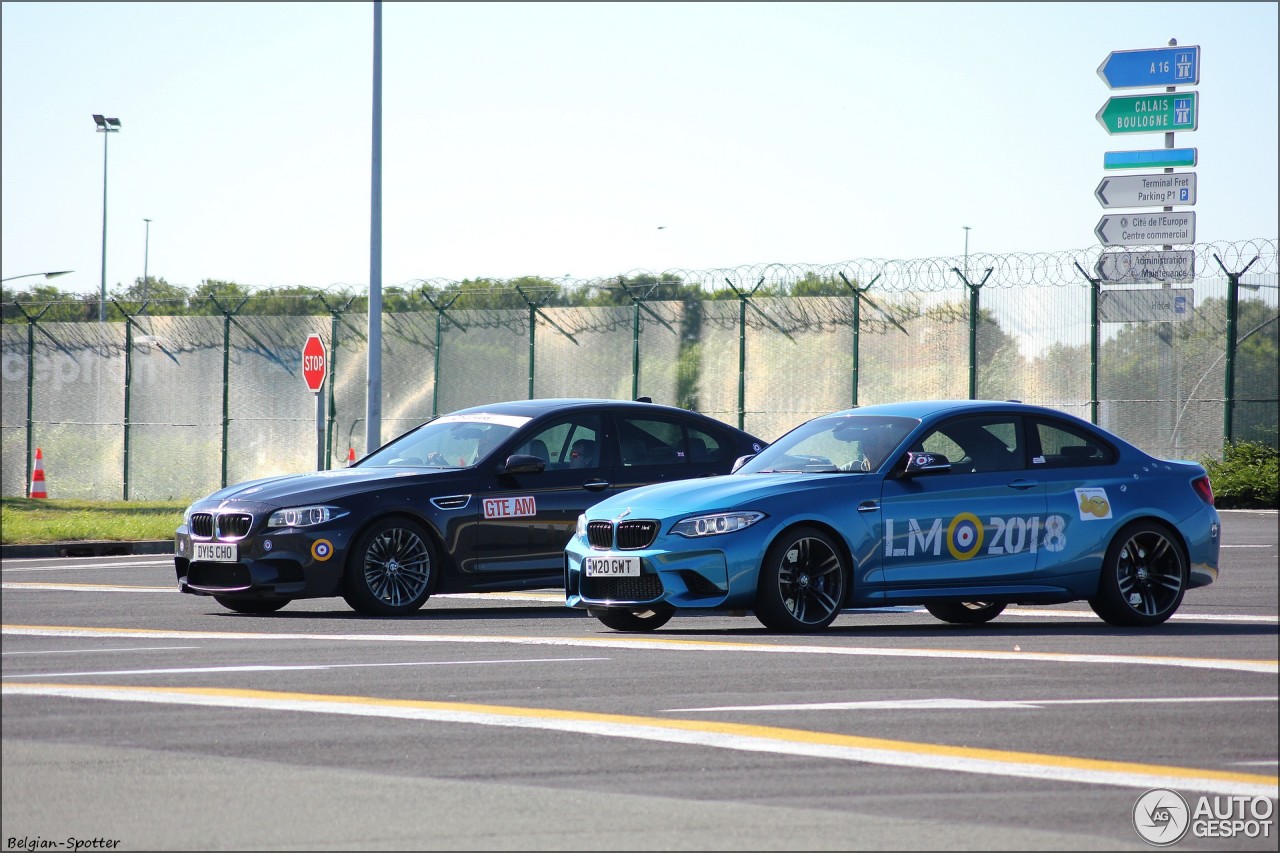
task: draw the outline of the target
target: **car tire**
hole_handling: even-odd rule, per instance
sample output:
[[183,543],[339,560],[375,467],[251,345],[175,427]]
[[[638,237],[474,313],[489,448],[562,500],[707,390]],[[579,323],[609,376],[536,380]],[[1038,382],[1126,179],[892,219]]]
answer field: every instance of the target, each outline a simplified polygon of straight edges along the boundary
[[607,627],[617,631],[628,632],[647,632],[655,630],[666,624],[674,614],[674,610],[667,608],[660,609],[630,610],[615,608],[604,608],[602,609],[589,609],[589,613]]
[[227,596],[214,596],[215,601],[226,609],[243,614],[268,614],[279,610],[289,603],[290,599],[246,599]]
[[1089,603],[1094,612],[1109,624],[1120,627],[1148,627],[1163,623],[1178,609],[1185,595],[1189,578],[1189,563],[1180,539],[1164,524],[1153,521],[1139,521],[1126,526],[1113,539],[1104,556],[1097,594]]
[[380,520],[367,529],[355,540],[347,561],[343,582],[342,596],[351,607],[362,614],[376,616],[395,616],[408,614],[421,608],[430,595],[435,584],[438,561],[435,548],[430,536],[419,524],[406,518],[399,517]]
[[934,602],[925,604],[926,608],[931,615],[942,621],[955,624],[971,625],[982,624],[990,621],[997,617],[1006,607],[1005,603],[982,602]]
[[835,619],[844,603],[850,574],[841,548],[832,537],[816,528],[802,527],[787,531],[772,543],[767,552],[759,575],[754,611],[758,619],[769,629],[790,632],[803,632],[823,630]]

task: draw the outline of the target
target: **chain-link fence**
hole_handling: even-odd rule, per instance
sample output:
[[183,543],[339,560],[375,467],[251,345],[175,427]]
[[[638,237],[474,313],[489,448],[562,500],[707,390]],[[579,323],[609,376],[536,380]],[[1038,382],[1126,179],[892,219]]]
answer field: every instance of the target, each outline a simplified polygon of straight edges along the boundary
[[[711,415],[771,440],[808,417],[857,405],[918,398],[1019,399],[1068,411],[1094,421],[1160,457],[1219,457],[1227,438],[1277,444],[1277,260],[1275,239],[1195,246],[1196,280],[1189,285],[1099,283],[1093,276],[1100,251],[811,265],[766,265],[719,270],[642,272],[589,281],[414,282],[389,289],[383,312],[381,437],[384,441],[438,414],[481,403],[530,397],[648,397]],[[48,304],[6,304],[3,331],[3,496],[23,496],[30,482],[34,448],[41,447],[50,498],[149,500],[198,497],[226,484],[273,474],[315,469],[316,401],[302,379],[301,348],[309,333],[322,336],[330,356],[324,440],[327,468],[365,451],[368,336],[367,294],[293,289],[287,294],[261,292],[234,299],[210,295],[178,302],[113,300],[109,322],[96,322],[97,301],[81,322],[47,320]]]

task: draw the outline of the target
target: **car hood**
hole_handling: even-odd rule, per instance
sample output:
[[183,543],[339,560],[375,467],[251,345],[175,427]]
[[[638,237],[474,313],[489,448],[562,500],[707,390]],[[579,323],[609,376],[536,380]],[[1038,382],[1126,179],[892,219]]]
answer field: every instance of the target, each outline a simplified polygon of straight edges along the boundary
[[284,475],[241,482],[219,490],[198,502],[244,501],[270,505],[288,506],[316,502],[322,502],[403,482],[442,484],[455,481],[458,471],[451,469],[440,469],[397,467],[352,468]]
[[811,493],[826,490],[838,491],[843,495],[863,490],[879,495],[881,479],[877,475],[857,472],[819,474],[783,473],[734,474],[702,479],[679,481],[639,487],[615,495],[593,506],[588,512],[592,518],[613,517],[630,508],[633,516],[661,517],[700,511],[713,511],[743,508],[797,492]]

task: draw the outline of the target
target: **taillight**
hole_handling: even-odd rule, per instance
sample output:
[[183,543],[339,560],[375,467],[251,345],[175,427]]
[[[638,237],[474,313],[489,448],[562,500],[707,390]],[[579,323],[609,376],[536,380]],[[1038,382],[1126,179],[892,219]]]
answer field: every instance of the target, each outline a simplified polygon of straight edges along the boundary
[[1214,496],[1211,484],[1208,476],[1203,476],[1193,481],[1192,485],[1197,494],[1210,506],[1214,506]]

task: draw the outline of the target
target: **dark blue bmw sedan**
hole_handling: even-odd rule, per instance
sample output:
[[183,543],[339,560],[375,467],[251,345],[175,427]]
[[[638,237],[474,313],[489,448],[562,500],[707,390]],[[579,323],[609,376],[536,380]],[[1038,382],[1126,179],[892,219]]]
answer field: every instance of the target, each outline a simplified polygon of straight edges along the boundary
[[180,591],[213,598],[222,606],[241,613],[272,613],[295,599],[341,596],[353,609],[369,615],[400,615],[418,610],[432,593],[516,590],[563,585],[563,550],[579,515],[593,503],[636,486],[728,473],[738,457],[760,451],[764,441],[699,413],[640,401],[545,399],[488,404],[440,416],[400,436],[347,469],[273,477],[238,484],[219,490],[189,507],[175,536],[175,567]]

